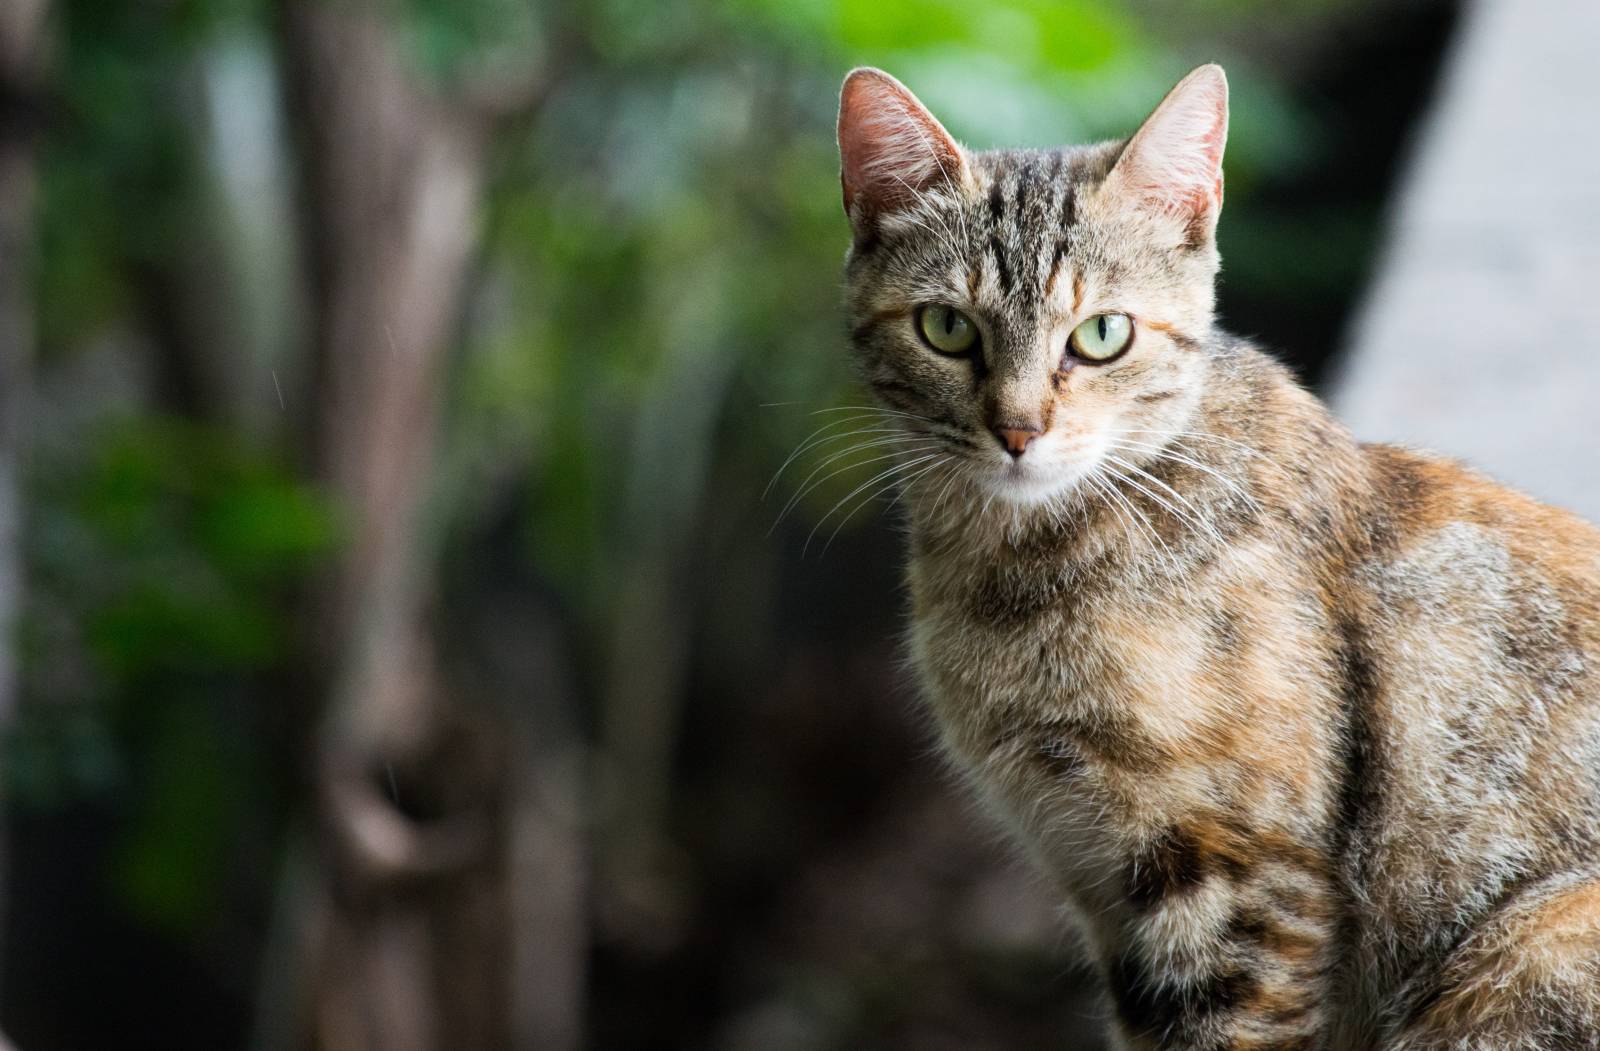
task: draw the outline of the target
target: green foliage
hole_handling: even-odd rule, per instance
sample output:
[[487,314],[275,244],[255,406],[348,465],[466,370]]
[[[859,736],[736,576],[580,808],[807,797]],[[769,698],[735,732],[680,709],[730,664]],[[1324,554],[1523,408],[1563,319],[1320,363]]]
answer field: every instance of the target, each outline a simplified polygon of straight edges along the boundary
[[[278,463],[226,432],[173,420],[140,419],[104,428],[82,462],[62,464],[35,481],[30,548],[30,600],[24,635],[29,703],[8,747],[10,786],[23,801],[45,802],[81,790],[106,788],[116,765],[106,760],[113,728],[143,739],[146,719],[160,718],[167,704],[189,703],[233,678],[281,666],[295,643],[284,600],[304,573],[331,550],[338,536],[328,509]],[[91,713],[99,711],[113,723],[97,724]]]
[[229,4],[188,3],[173,5],[124,4],[113,0],[69,0],[57,12],[62,35],[58,93],[66,121],[60,133],[46,138],[39,219],[40,269],[38,279],[41,344],[47,354],[80,343],[139,307],[133,286],[142,271],[177,257],[189,230],[198,163],[194,116],[187,108],[174,73],[194,61],[195,49]]
[[239,707],[255,693],[251,681],[288,665],[298,649],[294,622],[287,616],[296,584],[334,548],[338,535],[330,509],[278,461],[227,431],[155,416],[99,426],[79,461],[54,464],[34,482],[26,704],[4,747],[8,794],[24,806],[45,809],[82,796],[120,801],[125,816],[107,878],[115,896],[138,921],[182,935],[204,928],[227,892],[228,866],[241,829],[262,821],[260,796],[272,790],[259,731],[271,712]]
[[855,52],[927,52],[955,47],[1005,62],[1032,76],[1055,71],[1088,71],[1102,69],[1136,45],[1141,36],[1125,14],[1115,6],[1075,0],[1015,0],[1009,3],[976,6],[952,0],[921,0],[897,4],[879,4],[856,0],[838,5],[839,35],[846,47]]
[[228,865],[240,834],[258,817],[261,787],[269,782],[261,750],[227,723],[215,706],[194,700],[156,705],[146,734],[130,810],[107,872],[111,892],[140,923],[178,937],[206,929],[220,912],[230,891]]
[[39,536],[41,582],[57,584],[81,613],[87,655],[112,689],[134,689],[161,678],[267,665],[284,647],[287,627],[262,600],[308,564],[310,557],[329,549],[335,536],[327,510],[277,465],[246,450],[230,434],[176,421],[149,419],[115,427],[95,445],[97,454],[78,473],[51,480],[40,510],[61,524],[60,532]]

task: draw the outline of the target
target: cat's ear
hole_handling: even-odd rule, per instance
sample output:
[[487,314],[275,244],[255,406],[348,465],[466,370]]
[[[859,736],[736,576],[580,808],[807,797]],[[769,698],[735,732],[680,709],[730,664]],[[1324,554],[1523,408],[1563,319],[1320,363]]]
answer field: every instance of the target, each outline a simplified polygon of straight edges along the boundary
[[921,194],[949,184],[960,185],[967,177],[963,149],[913,94],[891,75],[874,68],[857,68],[846,77],[841,94],[838,128],[844,208],[858,234],[866,232],[875,217],[910,206]]
[[1228,85],[1223,69],[1213,63],[1195,69],[1173,88],[1124,147],[1108,180],[1146,205],[1184,220],[1194,240],[1208,239],[1215,228],[1223,197],[1222,161],[1228,129]]

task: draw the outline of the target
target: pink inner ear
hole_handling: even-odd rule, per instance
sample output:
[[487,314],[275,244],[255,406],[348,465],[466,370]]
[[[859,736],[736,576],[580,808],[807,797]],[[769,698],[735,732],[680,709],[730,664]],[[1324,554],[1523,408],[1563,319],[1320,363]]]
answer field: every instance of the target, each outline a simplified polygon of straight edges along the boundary
[[1227,88],[1219,68],[1202,67],[1178,85],[1133,137],[1118,164],[1130,186],[1149,201],[1170,212],[1197,217],[1221,205],[1223,183],[1221,165],[1227,135]]
[[962,163],[958,147],[943,128],[910,93],[890,77],[875,70],[857,70],[847,79],[842,93],[838,132],[841,155],[841,178],[846,212],[859,201],[868,213],[891,211],[911,203],[917,194],[944,179],[952,177]]

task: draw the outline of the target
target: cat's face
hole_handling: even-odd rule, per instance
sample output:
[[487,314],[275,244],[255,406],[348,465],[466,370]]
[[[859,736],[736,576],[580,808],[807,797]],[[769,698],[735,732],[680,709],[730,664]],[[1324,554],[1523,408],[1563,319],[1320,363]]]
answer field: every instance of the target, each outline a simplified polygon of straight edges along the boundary
[[863,374],[877,396],[912,429],[965,463],[971,480],[1002,498],[1029,505],[1072,491],[1101,469],[1142,462],[1172,434],[1184,430],[1203,388],[1206,364],[1200,341],[1211,325],[1217,258],[1213,234],[1221,197],[1220,161],[1226,129],[1226,84],[1214,65],[1188,76],[1129,142],[1047,151],[967,152],[896,81],[877,71],[856,71],[846,82],[839,123],[845,201],[856,235],[847,270],[852,340]]

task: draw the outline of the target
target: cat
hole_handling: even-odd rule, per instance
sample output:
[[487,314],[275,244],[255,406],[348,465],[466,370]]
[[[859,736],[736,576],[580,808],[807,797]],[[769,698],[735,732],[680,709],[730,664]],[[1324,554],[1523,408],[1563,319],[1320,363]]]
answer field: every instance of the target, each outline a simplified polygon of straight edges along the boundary
[[[853,358],[896,452],[909,533],[910,657],[951,761],[1058,889],[1107,988],[1112,1045],[1130,1049],[1531,1049],[1600,1048],[1600,532],[1441,458],[1356,440],[1271,357],[1216,327],[1213,305],[1229,99],[1224,71],[1208,64],[1186,76],[1128,140],[1053,150],[968,151],[894,78],[873,68],[853,71],[843,85],[838,126],[844,204],[852,229],[845,290]],[[1538,364],[1507,347],[1507,372]]]

